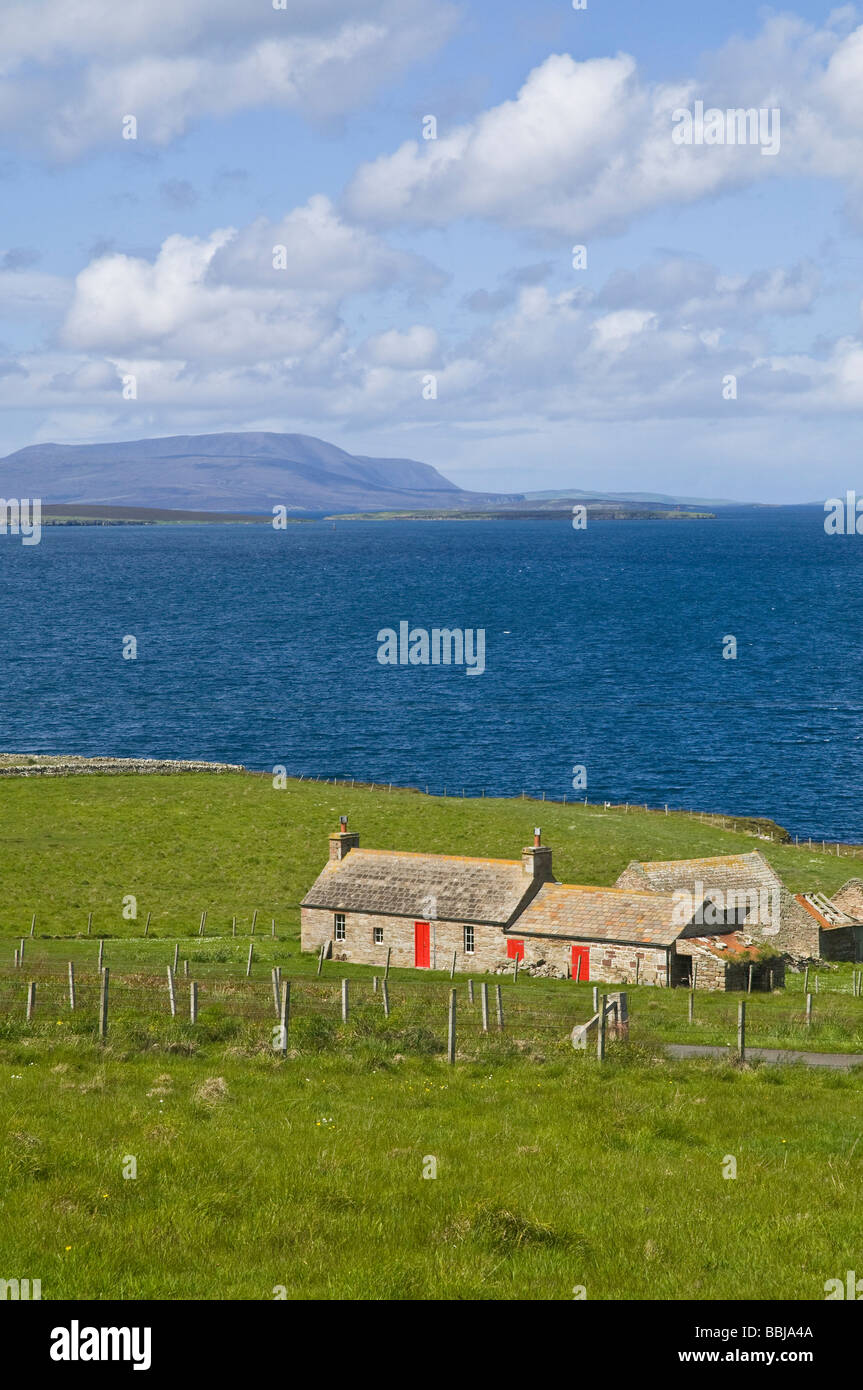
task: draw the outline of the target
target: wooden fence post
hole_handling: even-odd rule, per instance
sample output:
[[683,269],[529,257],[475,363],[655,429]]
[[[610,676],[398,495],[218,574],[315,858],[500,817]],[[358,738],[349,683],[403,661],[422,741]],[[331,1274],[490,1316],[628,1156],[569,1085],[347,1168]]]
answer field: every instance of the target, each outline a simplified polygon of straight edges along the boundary
[[738,1057],[741,1062],[745,1061],[745,1032],[746,1002],[741,1000],[738,1006],[738,1020],[737,1041]]
[[379,992],[379,978],[376,974],[373,978],[373,993],[376,994]]
[[341,1010],[342,1022],[345,1023],[348,1021],[349,1013],[349,983],[347,977],[343,977],[342,981],[341,996]]
[[236,916],[232,916],[232,937],[236,937],[236,931],[237,921]]
[[688,1022],[693,1023],[694,1007],[694,1001],[695,993],[694,995],[694,989],[689,991],[688,1006]]
[[747,982],[747,994],[751,994],[753,977],[753,966],[751,963],[748,967]]
[[287,1051],[287,1044],[290,1015],[290,980],[282,982],[280,1025],[280,1050],[284,1056]]
[[151,913],[152,912],[148,911],[145,925],[144,936],[148,938],[150,925],[151,917]]
[[390,1017],[390,1008],[388,990],[388,984],[386,978],[384,978],[381,987],[383,1005],[385,1018]]
[[504,1030],[504,1017],[502,995],[502,988],[500,982],[496,986],[496,1003],[497,1021],[499,1029]]
[[280,1012],[280,997],[279,976],[278,967],[272,969],[272,985],[274,1004],[277,1018]]
[[488,985],[486,981],[481,981],[481,988],[482,1031],[486,1034],[489,1030],[489,1012]]
[[14,954],[14,967],[18,968],[20,964],[19,954],[19,949],[15,947]]
[[452,954],[452,960],[450,974],[451,981],[454,977],[456,964],[457,952],[454,950]]
[[184,977],[189,979],[190,973],[190,964],[188,958],[184,958],[183,964],[184,970]]
[[319,977],[321,973],[326,946],[326,942],[324,940],[321,944],[316,973]]
[[387,955],[385,969],[384,979],[387,981],[390,967],[391,955],[391,947],[388,947],[387,951]]
[[592,993],[592,1005],[594,1013],[598,1012],[599,1004],[599,994],[598,987],[594,985]]
[[23,965],[24,960],[25,948],[25,939],[21,937],[19,945],[19,964]]
[[519,969],[519,957],[520,956],[516,955],[514,961],[514,971],[513,982],[517,984]]
[[275,919],[271,919],[271,938],[275,938],[276,934],[275,925]]
[[92,920],[93,915],[90,911],[88,914],[87,931],[87,935],[91,936]]
[[698,961],[694,959],[692,970],[692,988],[694,991],[697,987]]
[[176,1002],[174,982],[174,975],[171,966],[167,966],[167,973],[170,1011],[172,1017],[176,1017]]
[[100,937],[99,941],[98,964],[98,968],[101,973],[103,966],[104,939]]
[[32,938],[35,932],[36,914],[34,913],[31,918],[30,937]]
[[255,932],[257,916],[257,909],[255,909],[253,913],[252,921],[251,926],[251,930],[250,934],[254,937]]
[[108,1008],[109,976],[110,972],[108,967],[104,967],[102,971],[101,980],[99,1018],[99,1037],[104,1041],[107,1036],[108,1026]]
[[251,969],[253,960],[253,943],[250,943],[247,963],[246,976],[249,977],[251,973]]
[[70,1009],[74,1011],[76,1003],[74,973],[74,966],[72,961],[68,961],[68,979],[69,1005]]
[[179,945],[177,941],[174,949],[173,966],[172,968],[174,973],[176,973],[178,967],[179,951]]
[[606,1019],[607,995],[603,994],[601,1000],[597,1030],[597,1060],[601,1062],[605,1059],[606,1036]]
[[806,1006],[805,1019],[807,1027],[811,1026],[812,1018],[812,993],[806,993]]
[[804,994],[808,993],[809,985],[809,966],[807,965],[804,972],[804,983],[803,988]]
[[36,981],[31,981],[28,985],[26,1015],[27,1021],[31,1021],[35,1012],[36,992]]
[[190,1022],[196,1025],[198,1014],[198,982],[193,980],[190,985]]
[[448,1062],[454,1065],[456,1054],[456,1011],[457,991],[453,988],[450,992],[448,1015],[448,1038],[447,1042],[448,1056]]
[[472,1004],[474,1003],[474,982],[472,978],[468,980],[468,995],[469,1003]]

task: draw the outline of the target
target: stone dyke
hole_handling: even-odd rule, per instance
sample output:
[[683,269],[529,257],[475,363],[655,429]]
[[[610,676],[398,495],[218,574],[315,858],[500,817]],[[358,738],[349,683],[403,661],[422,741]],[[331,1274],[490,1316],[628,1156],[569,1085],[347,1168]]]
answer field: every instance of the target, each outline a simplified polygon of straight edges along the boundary
[[21,777],[87,775],[172,774],[189,773],[242,773],[248,770],[241,765],[192,760],[176,760],[100,757],[16,755],[4,754],[0,756],[0,777]]

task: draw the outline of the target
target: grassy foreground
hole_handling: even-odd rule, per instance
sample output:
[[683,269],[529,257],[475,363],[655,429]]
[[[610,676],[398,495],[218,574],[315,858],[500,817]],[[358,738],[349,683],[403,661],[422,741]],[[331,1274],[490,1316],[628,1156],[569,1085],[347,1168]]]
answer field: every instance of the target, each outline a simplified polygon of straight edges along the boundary
[[[790,1068],[669,1062],[660,1041],[730,1041],[737,997],[699,995],[690,1026],[684,991],[632,989],[632,1042],[613,1046],[604,1066],[568,1046],[567,1030],[590,1014],[590,988],[567,982],[504,984],[507,1030],[483,1037],[459,977],[459,1055],[455,1068],[443,1060],[445,977],[391,972],[392,1016],[384,1020],[367,969],[328,963],[320,983],[298,948],[298,901],[324,860],[326,835],[344,812],[369,845],[514,856],[540,819],[560,878],[609,883],[630,858],[670,857],[762,848],[792,888],[834,888],[854,871],[853,863],[724,832],[689,818],[513,802],[437,800],[410,794],[293,783],[279,793],[262,777],[189,775],[0,781],[4,868],[0,928],[4,953],[24,934],[26,969],[0,977],[0,1278],[42,1279],[42,1298],[572,1299],[582,1287],[588,1299],[821,1299],[825,1282],[859,1266],[859,1195],[863,1163],[861,1076]],[[863,1001],[850,996],[850,969],[823,976],[813,1029],[803,1032],[801,980],[789,975],[789,990],[750,999],[750,1043],[863,1051]],[[186,977],[176,1020],[167,1011],[164,976],[177,937],[201,993],[198,1023],[188,1023]],[[269,971],[275,963],[296,983],[288,1054],[273,1052]],[[96,941],[83,935],[90,910],[111,969],[112,1013],[107,1042],[95,1038]],[[265,934],[275,916],[278,935],[257,937],[252,976],[244,976],[253,909]],[[75,960],[80,1002],[73,1016],[64,1003],[64,964]],[[340,1023],[340,975],[351,976],[352,1017]],[[24,980],[38,979],[36,1018],[24,1020]],[[193,939],[203,909],[216,939]],[[120,915],[127,894],[138,897],[137,921]],[[145,912],[152,912],[151,938],[140,939]],[[228,936],[232,914],[243,939]]]
[[[494,1058],[453,1068],[426,1056],[387,1060],[360,1042],[336,1055],[236,1056],[205,1045],[195,1056],[126,1054],[122,1050],[35,1044],[4,1047],[0,1085],[3,1184],[0,1263],[5,1276],[42,1278],[44,1298],[275,1298],[283,1285],[289,1299],[571,1299],[580,1285],[589,1299],[822,1299],[824,1281],[859,1265],[859,1199],[863,1138],[859,1083],[844,1075],[668,1063],[631,1053],[600,1067],[585,1057]],[[730,1156],[737,1162],[737,1180],[723,1178]],[[132,1156],[138,1177],[123,1178]]]

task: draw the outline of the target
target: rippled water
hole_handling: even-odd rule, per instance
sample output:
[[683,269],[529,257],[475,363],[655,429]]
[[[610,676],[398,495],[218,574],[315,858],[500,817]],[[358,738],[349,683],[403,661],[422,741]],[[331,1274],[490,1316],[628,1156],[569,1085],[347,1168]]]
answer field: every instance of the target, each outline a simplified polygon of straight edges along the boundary
[[[863,537],[827,537],[817,508],[730,514],[712,522],[596,522],[580,533],[564,522],[316,523],[275,531],[269,527],[46,528],[38,547],[0,536],[0,578],[5,599],[0,637],[0,746],[5,750],[221,759],[300,773],[480,792],[572,795],[572,768],[586,765],[589,797],[773,816],[794,833],[863,841],[862,653]],[[455,666],[381,666],[376,633],[404,620],[413,626],[485,629],[486,670],[474,678]],[[125,635],[138,638],[137,661],[121,657]],[[738,660],[721,657],[726,634],[738,639]]]

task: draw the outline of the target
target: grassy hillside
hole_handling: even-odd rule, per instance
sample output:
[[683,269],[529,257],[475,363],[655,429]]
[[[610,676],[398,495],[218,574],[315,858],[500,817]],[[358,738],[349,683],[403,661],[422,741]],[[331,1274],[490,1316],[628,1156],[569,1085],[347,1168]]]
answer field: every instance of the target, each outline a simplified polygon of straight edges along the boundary
[[[0,901],[0,932],[13,936],[28,928],[32,912],[37,913],[37,934],[72,934],[85,928],[87,912],[94,912],[94,929],[133,934],[151,911],[154,931],[168,934],[196,930],[201,910],[209,910],[208,931],[229,930],[232,915],[248,918],[256,907],[264,920],[276,916],[281,934],[299,936],[298,904],[327,857],[327,836],[345,813],[367,846],[514,858],[531,839],[534,823],[542,824],[544,842],[553,846],[556,877],[564,881],[609,885],[632,858],[671,858],[762,850],[793,891],[820,889],[828,893],[863,868],[863,863],[725,831],[692,817],[512,800],[437,798],[404,791],[373,790],[294,781],[276,791],[269,776],[199,774],[175,775],[0,778],[0,850],[3,868]],[[125,895],[137,897],[138,922],[124,921],[121,913]]]
[[[479,1009],[459,976],[459,1059],[450,1067],[443,1054],[448,978],[394,970],[387,1019],[366,968],[328,962],[319,980],[312,959],[299,953],[297,902],[325,859],[327,834],[345,812],[368,845],[514,856],[540,820],[560,877],[608,884],[630,858],[697,855],[763,845],[688,818],[505,801],[436,800],[415,794],[292,783],[285,792],[254,775],[192,775],[0,779],[3,874],[0,906],[9,960],[0,972],[0,1271],[42,1281],[42,1298],[572,1299],[582,1287],[588,1299],[822,1299],[825,1281],[855,1267],[863,1124],[859,1074],[666,1060],[662,1040],[728,1042],[734,1037],[735,996],[700,996],[690,1025],[683,991],[632,989],[632,1042],[611,1044],[605,1065],[569,1047],[568,1028],[591,1013],[590,986],[542,979],[503,984],[507,1030],[481,1034]],[[850,967],[824,976],[812,1030],[803,1030],[801,982],[749,1001],[750,1042],[846,1050],[863,1047],[863,1002],[850,993]],[[854,862],[765,843],[763,849],[792,887],[833,888],[854,870]],[[97,942],[81,936],[91,910],[112,972],[108,1041],[96,1039]],[[273,1052],[272,965],[293,981],[288,1055]],[[188,1019],[189,982],[179,966],[177,1018],[167,1008],[165,971],[177,935],[200,994],[198,1023]],[[257,937],[252,974],[245,977],[250,912],[257,906],[263,933],[276,915],[280,933]],[[213,934],[240,916],[244,939],[193,939],[203,907]],[[351,976],[351,1018],[340,1021],[340,976]],[[26,935],[24,970],[11,969],[12,936]],[[75,961],[78,1008],[69,1010],[65,969]],[[132,892],[139,900],[138,920],[122,920],[121,899]],[[25,1021],[27,980],[37,979],[36,1016]],[[156,934],[139,937],[149,909]]]

